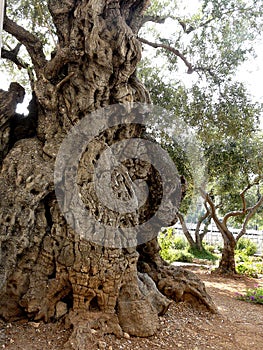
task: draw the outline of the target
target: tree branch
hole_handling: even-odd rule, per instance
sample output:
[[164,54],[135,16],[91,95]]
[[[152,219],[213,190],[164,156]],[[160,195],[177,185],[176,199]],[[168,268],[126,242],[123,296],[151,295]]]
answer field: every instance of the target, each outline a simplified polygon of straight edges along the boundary
[[201,71],[202,72],[207,72],[212,78],[216,79],[217,77],[215,73],[213,72],[211,67],[202,67],[200,66],[198,67],[199,66],[193,68],[193,70],[197,72]]
[[[201,22],[198,26],[194,27],[191,25],[187,26],[187,23],[180,18],[177,17],[173,19],[175,19],[178,21],[182,28],[184,32],[184,33],[189,34],[194,31],[200,28],[205,27],[213,21],[217,19],[222,19],[222,17],[226,15],[230,15],[236,12],[240,11],[240,9],[239,8],[235,8],[224,12],[223,9],[220,12],[220,16],[212,16],[211,14],[211,17],[205,20],[204,16],[201,20]],[[242,10],[243,13],[249,11],[254,11],[254,9],[253,7],[249,7]]]
[[195,231],[195,235],[196,237],[198,233],[199,235],[200,228],[203,221],[210,216],[210,214],[209,210],[207,210],[209,208],[206,208],[206,213],[203,216],[199,217],[196,227]]
[[215,20],[215,17],[213,17],[204,22],[199,25],[197,26],[199,27],[194,27],[191,25],[187,26],[187,23],[183,21],[179,18],[176,18],[181,26],[184,32],[184,33],[189,34],[195,30],[200,29],[198,28],[204,27],[214,20]]
[[[211,216],[220,232],[221,232],[223,236],[225,235],[230,241],[234,238],[233,237],[232,233],[228,230],[227,226],[224,222],[224,221],[221,222],[218,217],[216,213],[216,211],[217,207],[216,207],[208,193],[206,193],[201,187],[200,190],[201,194],[205,201],[205,203],[204,203],[207,210],[209,210]],[[210,207],[210,211],[208,208],[207,204],[209,204]]]
[[210,223],[211,223],[211,215],[209,215],[208,218],[207,222],[205,224],[203,231],[200,235],[200,239],[203,240],[203,239],[208,232],[208,228]]
[[4,30],[15,37],[19,42],[25,46],[32,60],[32,61],[37,73],[41,70],[46,63],[45,54],[44,56],[43,50],[43,46],[41,42],[36,36],[29,32],[25,29],[14,22],[6,16],[5,15],[4,22]]
[[242,209],[238,211],[233,211],[226,214],[223,219],[223,223],[226,225],[229,218],[243,215],[247,213],[251,208],[246,208],[246,204],[245,195],[248,190],[252,187],[258,183],[257,180],[252,183],[253,184],[248,184],[244,190],[240,193],[240,195],[242,202]]
[[27,64],[21,60],[18,56],[19,50],[22,44],[20,43],[12,50],[7,50],[4,48],[2,48],[1,53],[1,58],[7,59],[9,60],[18,66],[19,69],[24,68],[26,69],[28,66],[28,64]]
[[145,15],[142,20],[142,25],[143,25],[148,22],[152,22],[160,24],[163,24],[168,17],[158,16]]
[[194,69],[192,65],[180,51],[168,45],[167,45],[160,43],[154,43],[147,40],[139,37],[138,40],[145,44],[146,44],[154,48],[162,48],[166,50],[171,52],[180,58],[185,64],[188,68],[187,74],[191,74],[194,72]]
[[243,236],[246,232],[247,225],[250,220],[254,215],[259,207],[263,204],[263,196],[261,196],[257,203],[252,207],[249,208],[245,211],[248,213],[242,226],[242,228],[238,235],[236,239],[238,240],[239,238]]

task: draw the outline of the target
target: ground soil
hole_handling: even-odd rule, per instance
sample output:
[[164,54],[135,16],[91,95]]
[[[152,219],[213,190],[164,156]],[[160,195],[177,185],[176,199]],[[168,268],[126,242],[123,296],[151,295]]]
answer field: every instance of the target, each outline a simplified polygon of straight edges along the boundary
[[[173,303],[168,311],[160,320],[160,329],[157,335],[149,338],[140,338],[130,337],[126,333],[126,338],[118,339],[112,335],[97,338],[98,349],[117,350],[147,349],[156,350],[180,349],[185,350],[203,350],[207,349],[224,350],[263,350],[263,305],[253,304],[242,301],[236,299],[236,293],[241,292],[257,284],[263,285],[263,279],[248,278],[243,276],[229,277],[224,277],[212,274],[209,270],[198,267],[186,267],[195,271],[205,283],[208,290],[218,308],[219,313],[214,315],[194,310],[184,303]],[[64,322],[51,324],[20,321],[10,324],[0,322],[0,349],[17,350],[62,350],[65,342],[69,338],[70,330],[65,329]]]

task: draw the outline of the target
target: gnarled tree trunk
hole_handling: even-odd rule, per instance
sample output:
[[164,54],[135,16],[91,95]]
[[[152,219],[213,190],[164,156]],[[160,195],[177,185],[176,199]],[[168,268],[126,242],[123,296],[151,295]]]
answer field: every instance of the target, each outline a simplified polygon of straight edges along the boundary
[[[215,312],[215,306],[205,291],[204,284],[191,273],[166,266],[159,256],[156,238],[135,248],[110,248],[96,244],[79,236],[67,222],[62,214],[56,198],[53,177],[55,159],[62,141],[68,131],[87,114],[111,104],[139,101],[149,103],[149,96],[136,77],[135,70],[141,54],[141,48],[136,36],[147,1],[64,0],[60,1],[50,0],[48,6],[58,33],[58,46],[49,61],[44,57],[39,40],[6,18],[4,28],[25,45],[32,59],[37,78],[34,84],[34,92],[37,108],[33,108],[37,129],[27,137],[18,135],[13,146],[6,140],[0,183],[1,217],[1,232],[0,236],[1,252],[0,316],[7,320],[14,320],[25,317],[35,320],[55,320],[65,315],[75,327],[67,346],[76,349],[85,349],[85,339],[92,339],[92,328],[120,336],[125,332],[138,336],[151,336],[158,328],[158,316],[166,311],[172,299],[179,301],[186,300],[203,306]],[[125,126],[120,133],[117,126],[98,136],[97,143],[88,146],[80,162],[78,177],[80,192],[87,208],[106,224],[117,225],[118,217],[100,204],[94,193],[94,185],[91,174],[101,151],[127,135],[131,138],[141,137],[143,130],[131,124]],[[133,225],[150,216],[158,202],[161,192],[158,187],[150,205],[146,206],[143,213],[133,213],[121,221],[120,226]],[[124,179],[132,178],[131,165],[125,165],[114,177],[124,198],[130,190]],[[139,173],[145,166],[147,180],[156,186],[152,168],[142,163],[136,166]],[[5,106],[1,97],[1,118],[7,118],[11,107],[14,112],[16,101],[10,100],[9,106]],[[69,197],[68,206],[73,208],[74,204]],[[34,128],[35,122],[29,125]]]

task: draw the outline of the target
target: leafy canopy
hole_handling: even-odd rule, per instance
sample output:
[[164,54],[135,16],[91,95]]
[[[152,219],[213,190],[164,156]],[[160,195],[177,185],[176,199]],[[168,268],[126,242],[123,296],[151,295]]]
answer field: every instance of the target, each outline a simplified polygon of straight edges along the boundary
[[[243,83],[239,80],[238,71],[243,62],[254,56],[254,45],[262,34],[263,8],[263,1],[208,1],[199,1],[197,11],[193,12],[184,10],[184,2],[176,2],[175,10],[171,12],[168,19],[171,30],[167,33],[161,29],[161,25],[153,22],[140,34],[146,37],[149,45],[155,48],[154,54],[145,47],[146,57],[141,63],[139,69],[139,75],[149,90],[154,103],[162,106],[173,112],[174,116],[181,116],[187,124],[195,129],[202,144],[207,164],[207,173],[208,189],[213,195],[214,200],[220,204],[222,213],[238,209],[242,206],[240,192],[258,176],[262,177],[263,160],[263,151],[262,134],[259,130],[259,121],[262,114],[262,105],[254,101]],[[187,165],[188,161],[173,141],[170,145],[170,152],[181,171],[186,177],[192,188],[192,176]],[[251,188],[247,193],[248,205],[254,205],[263,190],[260,180],[258,186]],[[154,7],[149,9],[156,22],[160,22],[160,18],[167,17],[166,9],[154,2]],[[190,83],[184,84],[186,71],[191,74]]]

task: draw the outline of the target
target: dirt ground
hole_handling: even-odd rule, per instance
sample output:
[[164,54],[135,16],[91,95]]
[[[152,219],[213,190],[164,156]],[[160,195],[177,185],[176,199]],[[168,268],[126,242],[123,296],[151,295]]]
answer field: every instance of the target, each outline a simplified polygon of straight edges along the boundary
[[[173,303],[168,311],[160,320],[160,329],[158,334],[146,339],[130,337],[119,339],[112,335],[108,335],[98,340],[98,349],[115,350],[149,349],[156,350],[180,349],[185,350],[203,350],[207,349],[224,350],[263,350],[263,305],[250,304],[236,299],[236,293],[258,284],[263,285],[263,279],[254,279],[240,276],[233,278],[212,275],[208,270],[192,268],[205,283],[208,290],[219,310],[219,314],[214,315],[204,312],[199,312],[182,303],[177,304]],[[65,342],[69,336],[69,331],[65,329],[64,324],[48,324],[22,321],[10,324],[0,323],[0,349],[17,350],[62,350]]]

